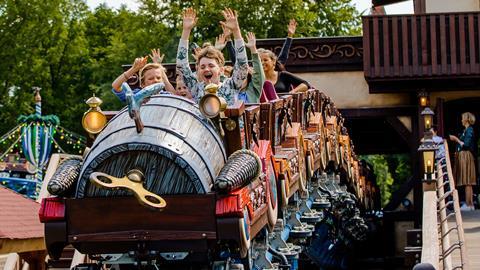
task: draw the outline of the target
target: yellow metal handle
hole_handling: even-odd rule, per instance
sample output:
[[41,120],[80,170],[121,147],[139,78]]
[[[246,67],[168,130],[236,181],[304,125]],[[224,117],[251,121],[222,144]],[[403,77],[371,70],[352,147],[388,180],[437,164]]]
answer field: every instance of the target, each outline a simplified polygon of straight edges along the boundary
[[143,174],[138,170],[130,170],[125,177],[121,178],[114,177],[105,173],[99,172],[95,172],[90,175],[90,182],[96,186],[100,188],[116,189],[120,188],[124,188],[129,190],[133,192],[140,204],[157,209],[161,209],[166,207],[166,201],[161,197],[156,194],[151,192],[147,190],[143,187]]

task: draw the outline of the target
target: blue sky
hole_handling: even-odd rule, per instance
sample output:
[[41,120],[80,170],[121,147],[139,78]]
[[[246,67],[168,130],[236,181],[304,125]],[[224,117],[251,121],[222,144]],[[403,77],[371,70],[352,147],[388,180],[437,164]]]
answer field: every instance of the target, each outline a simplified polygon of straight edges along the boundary
[[[106,2],[109,7],[119,8],[121,4],[126,4],[128,8],[134,10],[138,8],[138,4],[136,0],[86,0],[88,5],[93,8],[97,6],[101,3]],[[413,1],[411,0],[410,0],[396,4],[390,5],[386,7],[387,14],[404,14],[413,13]],[[361,12],[369,9],[371,5],[371,0],[353,0],[352,2],[357,8]]]

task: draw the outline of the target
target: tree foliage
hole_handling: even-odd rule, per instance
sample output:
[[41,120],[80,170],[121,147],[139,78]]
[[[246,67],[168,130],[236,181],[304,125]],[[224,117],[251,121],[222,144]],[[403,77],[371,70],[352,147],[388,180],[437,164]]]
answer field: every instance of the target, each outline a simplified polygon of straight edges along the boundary
[[364,159],[369,163],[373,165],[374,172],[376,176],[377,184],[379,186],[381,194],[381,203],[384,207],[389,201],[393,193],[398,190],[403,183],[407,181],[411,174],[410,163],[409,155],[405,154],[398,154],[396,155],[372,155],[362,156],[362,159]]
[[242,30],[255,32],[258,38],[280,38],[286,36],[286,24],[291,17],[298,21],[297,37],[359,34],[360,18],[354,8],[349,4],[351,0],[302,1],[298,0],[267,0],[249,1],[245,0],[225,1],[203,0],[184,1],[176,0],[139,0],[140,6],[139,11],[131,11],[124,7],[117,10],[101,5],[93,10],[89,9],[83,0],[2,0],[0,4],[0,84],[0,135],[15,126],[17,117],[21,114],[29,114],[33,112],[33,86],[42,87],[41,91],[44,114],[55,114],[60,117],[62,125],[77,132],[83,133],[79,121],[87,107],[83,102],[94,93],[104,100],[103,110],[118,110],[122,105],[110,92],[111,81],[122,71],[121,65],[131,63],[135,57],[148,54],[151,48],[160,48],[166,55],[166,62],[173,62],[181,29],[181,13],[184,8],[192,6],[197,9],[200,18],[192,39],[199,43],[206,41],[212,42],[221,30],[218,23],[221,19],[220,11],[227,6],[238,10],[240,23]]

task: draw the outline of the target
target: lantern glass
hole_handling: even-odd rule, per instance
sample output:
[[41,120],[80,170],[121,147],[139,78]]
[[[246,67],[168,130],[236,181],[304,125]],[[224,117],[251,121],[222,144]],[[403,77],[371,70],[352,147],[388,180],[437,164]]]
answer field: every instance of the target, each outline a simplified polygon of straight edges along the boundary
[[425,129],[425,130],[429,130],[432,126],[432,115],[424,115]]
[[420,104],[422,107],[426,107],[428,104],[428,100],[426,96],[420,96]]
[[84,129],[88,132],[92,134],[98,134],[105,127],[107,123],[107,119],[105,115],[100,111],[98,110],[90,109],[89,111],[84,114],[82,121],[82,125]]
[[430,175],[433,174],[434,170],[434,151],[432,150],[428,150],[423,152],[424,166],[424,171],[426,175]]

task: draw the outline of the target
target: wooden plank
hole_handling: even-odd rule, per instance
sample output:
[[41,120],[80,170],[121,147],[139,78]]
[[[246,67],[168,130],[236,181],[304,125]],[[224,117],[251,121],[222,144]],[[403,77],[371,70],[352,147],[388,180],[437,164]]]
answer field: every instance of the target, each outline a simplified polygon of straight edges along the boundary
[[[198,231],[215,231],[216,226],[215,213],[215,194],[210,194],[206,195],[162,195],[168,205],[162,210],[158,211],[152,210],[139,204],[136,198],[132,197],[115,197],[72,199],[66,200],[68,234],[72,235],[89,234],[107,232],[141,230],[190,231],[194,228]],[[192,213],[191,209],[196,209]]]
[[[477,29],[478,43],[479,46],[477,47],[475,47],[475,51],[480,52],[480,33],[479,35],[478,32],[480,32],[480,16],[477,16]],[[477,66],[476,64],[477,70],[477,72],[480,73],[480,66],[479,68],[480,64],[480,61],[478,61],[479,63]],[[478,57],[480,60],[480,55]]]
[[380,40],[378,21],[379,20],[377,17],[373,17],[373,47],[374,55],[373,53],[374,61],[374,72],[373,72],[375,77],[380,77],[380,59],[379,57],[380,53],[380,49],[379,38]]
[[456,47],[456,36],[455,19],[455,15],[449,15],[449,28],[450,36],[449,41],[450,39],[450,50],[451,68],[450,73],[451,71],[451,75],[456,75],[458,71],[457,70],[457,66]]
[[460,43],[460,70],[461,74],[467,74],[469,73],[466,61],[466,50],[465,23],[464,16],[465,15],[462,14],[458,15],[459,19],[459,27],[458,27]]
[[402,39],[403,69],[403,75],[407,76],[411,76],[412,74],[412,68],[411,64],[409,60],[409,50],[410,44],[408,36],[409,29],[408,28],[408,23],[407,16],[402,16]]
[[421,263],[429,263],[433,265],[435,269],[439,269],[439,240],[437,214],[437,194],[435,190],[429,191],[424,191],[423,196],[423,207],[422,230],[422,250]]
[[370,18],[372,17],[364,17],[363,20],[363,56],[363,68],[365,76],[366,77],[370,77],[371,75],[371,66],[370,57],[371,59],[370,48],[371,39],[370,32]]
[[371,118],[375,117],[398,116],[413,116],[416,112],[416,107],[412,106],[399,106],[395,107],[371,108],[347,109],[341,109],[339,110],[342,115],[345,119]]
[[478,74],[478,70],[476,65],[477,59],[477,50],[475,47],[475,38],[474,19],[474,15],[469,13],[468,18],[468,27],[469,47],[470,57],[469,61],[470,65],[470,72]]
[[399,54],[399,40],[398,21],[398,17],[392,17],[392,30],[393,60],[393,70],[394,76],[399,76],[400,69]]
[[414,15],[411,20],[412,26],[411,24],[412,44],[411,48],[412,54],[412,75],[414,76],[418,76],[420,72],[419,68],[418,57],[418,52],[419,48],[418,44],[417,19]]
[[199,231],[155,230],[133,230],[129,231],[125,231],[105,232],[99,233],[77,234],[69,235],[69,243],[82,242],[102,242],[131,241],[135,242],[143,240],[147,241],[156,240],[191,240],[212,239],[216,239],[216,231]]
[[377,6],[382,6],[386,5],[393,4],[405,1],[407,0],[372,0],[372,5],[376,7]]
[[384,76],[387,77],[391,76],[390,55],[390,45],[389,38],[390,40],[390,35],[395,35],[395,33],[391,33],[389,30],[389,17],[385,16],[383,18],[383,50],[384,66],[383,70],[384,72]]
[[424,14],[426,11],[426,5],[425,0],[414,0],[414,14]]
[[419,29],[423,29],[420,31],[421,41],[421,65],[422,65],[421,69],[422,75],[427,75],[428,73],[428,48],[427,39],[428,35],[427,24],[427,17],[428,16],[424,15],[420,17],[420,22],[421,28]]
[[440,47],[441,53],[441,74],[447,74],[447,65],[448,67],[447,58],[447,47],[446,32],[446,28],[445,15],[441,13],[440,18],[440,41],[441,49]]
[[431,75],[438,75],[437,51],[437,25],[436,20],[437,16],[433,15],[431,16],[430,17],[430,32],[431,40],[430,44],[431,52]]

